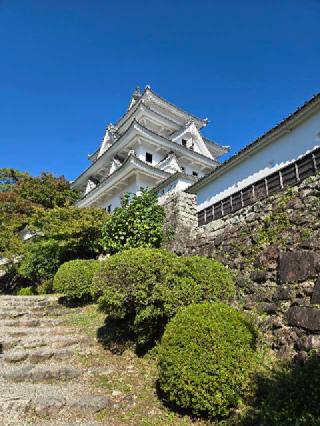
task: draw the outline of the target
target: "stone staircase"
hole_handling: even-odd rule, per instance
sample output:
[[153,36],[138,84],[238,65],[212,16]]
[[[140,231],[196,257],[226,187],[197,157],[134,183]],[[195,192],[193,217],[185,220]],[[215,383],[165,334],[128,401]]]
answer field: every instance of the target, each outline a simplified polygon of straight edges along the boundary
[[76,331],[66,325],[65,320],[67,313],[67,309],[59,305],[55,297],[37,296],[24,297],[12,296],[0,296],[0,425],[86,425],[98,425],[105,424],[97,419],[97,413],[110,407],[110,398],[91,390],[89,382],[89,372],[78,363],[77,354],[94,353],[96,342],[88,337],[81,335]]

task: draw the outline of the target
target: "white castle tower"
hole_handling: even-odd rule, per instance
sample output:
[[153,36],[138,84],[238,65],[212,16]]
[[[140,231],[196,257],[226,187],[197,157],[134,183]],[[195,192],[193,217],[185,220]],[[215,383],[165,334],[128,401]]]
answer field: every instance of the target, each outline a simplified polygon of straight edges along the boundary
[[121,198],[125,192],[136,193],[142,188],[156,188],[159,197],[171,192],[184,190],[197,180],[210,172],[219,165],[218,157],[227,152],[229,148],[217,144],[203,137],[199,131],[208,124],[208,119],[200,119],[180,109],[153,92],[147,85],[142,93],[138,87],[133,93],[127,112],[114,124],[109,124],[100,147],[89,158],[92,163],[73,183],[72,187],[83,192],[83,198],[76,204],[80,207],[94,206],[106,208],[110,212],[121,204]]

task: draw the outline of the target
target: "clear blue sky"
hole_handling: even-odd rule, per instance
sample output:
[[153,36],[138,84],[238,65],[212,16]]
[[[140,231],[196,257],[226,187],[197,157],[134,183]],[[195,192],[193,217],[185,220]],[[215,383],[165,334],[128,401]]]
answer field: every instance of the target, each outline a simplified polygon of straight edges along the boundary
[[136,85],[143,87],[147,84],[165,98],[197,115],[211,119],[204,133],[223,145],[230,145],[233,153],[275,124],[320,90],[320,0],[137,0],[133,1],[79,0],[0,0],[0,167],[14,167],[37,175],[42,169],[74,179],[87,164],[87,154],[93,152],[100,142],[107,124],[116,120],[125,110],[131,94]]

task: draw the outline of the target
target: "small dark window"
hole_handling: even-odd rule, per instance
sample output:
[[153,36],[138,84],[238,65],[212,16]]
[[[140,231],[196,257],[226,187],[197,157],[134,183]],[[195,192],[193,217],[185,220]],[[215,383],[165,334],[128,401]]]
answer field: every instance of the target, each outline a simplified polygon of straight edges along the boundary
[[185,167],[181,166],[181,169],[184,173],[185,171]]
[[151,154],[147,152],[146,153],[146,162],[152,163],[152,154]]
[[192,173],[193,176],[198,176],[198,172],[194,171]]
[[111,213],[112,208],[112,204],[109,204],[107,207],[107,212],[110,213]]
[[185,148],[187,145],[187,140],[186,139],[182,139],[182,144]]

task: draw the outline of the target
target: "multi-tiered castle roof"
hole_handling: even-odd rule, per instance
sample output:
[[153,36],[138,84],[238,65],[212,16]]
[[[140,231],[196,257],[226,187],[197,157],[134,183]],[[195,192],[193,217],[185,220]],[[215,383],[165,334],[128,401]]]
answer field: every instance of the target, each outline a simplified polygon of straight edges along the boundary
[[83,197],[77,204],[81,207],[93,205],[106,208],[111,211],[120,205],[122,195],[127,192],[137,193],[142,187],[156,187],[160,194],[186,189],[190,185],[213,170],[219,164],[218,158],[228,151],[228,147],[221,146],[201,136],[201,129],[208,124],[208,120],[196,117],[186,112],[154,93],[148,85],[142,93],[138,87],[134,92],[130,101],[128,110],[116,123],[108,125],[102,142],[98,149],[89,157],[91,164],[73,183],[73,187],[83,191]]

